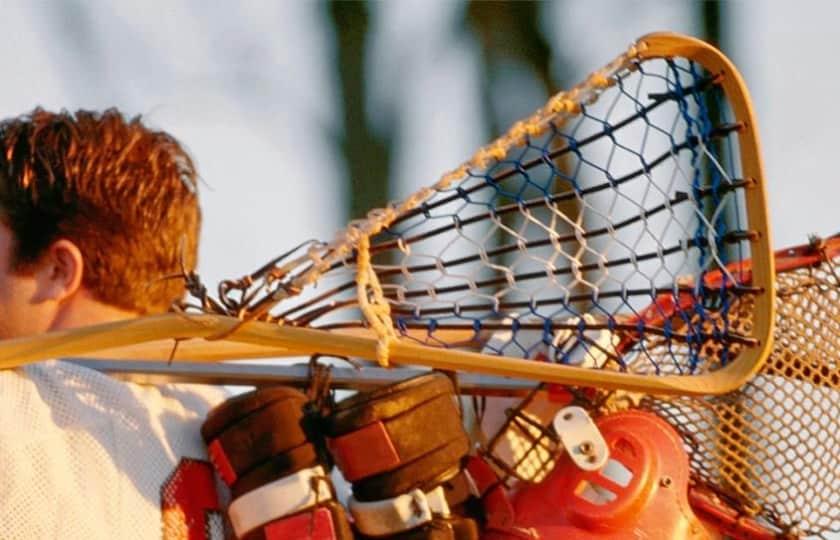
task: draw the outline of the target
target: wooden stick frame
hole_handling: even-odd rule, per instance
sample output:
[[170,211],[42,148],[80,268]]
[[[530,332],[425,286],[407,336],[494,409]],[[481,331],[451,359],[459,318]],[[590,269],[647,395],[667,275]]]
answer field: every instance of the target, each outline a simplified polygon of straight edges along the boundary
[[[774,260],[772,255],[764,180],[755,116],[743,79],[729,60],[717,49],[699,40],[671,33],[657,33],[643,37],[631,48],[632,54],[625,54],[627,64],[636,60],[677,57],[694,60],[719,78],[736,117],[743,125],[738,134],[743,174],[749,185],[744,191],[750,228],[759,232],[751,240],[752,285],[762,292],[755,297],[754,334],[759,346],[747,348],[730,364],[714,372],[688,376],[665,375],[655,376],[585,368],[420,345],[404,338],[388,340],[387,353],[391,362],[406,365],[421,365],[432,368],[557,383],[660,394],[705,395],[726,393],[739,387],[757,372],[770,351],[774,317]],[[48,359],[80,356],[135,360],[165,360],[172,354],[173,340],[179,341],[174,357],[177,362],[215,362],[232,359],[300,357],[318,353],[376,360],[382,352],[381,338],[366,330],[324,330],[285,326],[254,321],[245,323],[233,317],[171,313],[0,342],[0,370]],[[447,336],[447,342],[458,341],[458,336]],[[225,336],[223,340],[212,340],[217,336]]]

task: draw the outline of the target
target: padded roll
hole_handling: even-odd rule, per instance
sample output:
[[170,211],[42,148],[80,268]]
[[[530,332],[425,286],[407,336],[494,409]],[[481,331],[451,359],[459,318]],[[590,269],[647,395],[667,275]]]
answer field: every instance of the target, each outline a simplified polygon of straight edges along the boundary
[[325,428],[328,435],[334,437],[353,431],[384,418],[391,418],[413,408],[419,404],[441,395],[449,395],[454,397],[454,388],[450,379],[442,373],[434,372],[411,378],[370,392],[357,394],[338,403],[327,420]]
[[426,492],[457,474],[462,459],[469,451],[469,439],[465,436],[455,438],[448,443],[405,465],[395,470],[376,475],[353,483],[353,494],[359,501],[371,501],[394,497],[416,488]]
[[227,400],[210,411],[201,429],[202,438],[208,444],[228,427],[256,411],[278,401],[291,400],[298,403],[301,410],[308,400],[306,395],[293,388],[282,386],[276,386],[256,390],[235,396]]
[[[228,510],[231,521],[243,539],[252,540],[276,540],[282,538],[303,538],[352,540],[353,534],[344,510],[334,499],[334,489],[328,475],[330,465],[328,457],[323,450],[323,439],[317,424],[318,420],[306,414],[304,410],[309,401],[303,393],[289,387],[272,387],[251,392],[232,398],[211,411],[202,428],[202,436],[207,444],[210,457],[223,480],[230,486],[233,500]],[[316,470],[319,481],[317,490],[307,478]]]
[[359,394],[338,404],[325,424],[329,436],[327,444],[337,464],[345,476],[354,486],[354,492],[360,500],[373,500],[391,497],[416,487],[428,487],[449,469],[458,468],[459,460],[469,452],[469,439],[463,428],[451,381],[443,374],[433,373],[418,377],[366,394]]
[[240,477],[230,486],[231,494],[234,499],[252,490],[262,486],[270,482],[301,470],[323,464],[318,453],[313,445],[309,443],[304,444],[273,456],[258,464]]
[[209,449],[215,459],[214,463],[226,460],[238,480],[245,473],[274,455],[286,452],[308,442],[308,434],[303,430],[301,404],[296,400],[281,400],[269,404],[251,413],[237,422],[231,424],[209,443]]

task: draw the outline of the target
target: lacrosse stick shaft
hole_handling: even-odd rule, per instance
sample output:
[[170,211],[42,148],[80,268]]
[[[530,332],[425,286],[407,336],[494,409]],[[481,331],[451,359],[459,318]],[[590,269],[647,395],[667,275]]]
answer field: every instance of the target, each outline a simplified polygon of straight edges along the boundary
[[[375,337],[345,334],[316,329],[288,327],[256,321],[243,324],[237,318],[209,315],[166,314],[10,340],[0,344],[0,368],[9,368],[52,358],[78,357],[90,352],[165,339],[203,339],[195,348],[210,353],[219,342],[212,338],[237,327],[225,340],[247,345],[250,352],[261,348],[265,353],[273,348],[283,351],[294,351],[298,357],[319,353],[336,356],[375,358],[379,343]],[[710,375],[699,375],[691,377],[652,377],[609,370],[596,370],[501,356],[488,357],[479,353],[448,349],[435,349],[400,339],[390,344],[391,359],[394,364],[419,365],[442,370],[483,373],[487,375],[519,378],[554,383],[670,394],[710,394],[727,392],[738,386],[749,373],[750,364],[731,364]],[[175,356],[182,361],[199,361],[180,357]]]
[[[69,359],[73,363],[102,372],[118,379],[143,384],[189,383],[237,386],[261,386],[282,384],[303,387],[310,384],[310,370],[308,364],[276,365],[233,363],[192,363],[188,364],[138,361],[116,361],[81,359]],[[340,367],[331,367],[330,384],[334,389],[368,391],[426,373],[426,370],[408,368],[386,369],[371,367],[359,369]],[[460,392],[467,395],[525,395],[535,387],[535,383],[531,381],[471,374],[458,374],[458,384]]]

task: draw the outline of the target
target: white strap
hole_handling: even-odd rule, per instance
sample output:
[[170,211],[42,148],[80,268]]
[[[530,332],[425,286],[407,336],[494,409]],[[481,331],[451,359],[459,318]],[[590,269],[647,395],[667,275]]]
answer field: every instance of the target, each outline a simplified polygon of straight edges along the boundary
[[450,512],[442,485],[426,493],[418,489],[393,498],[369,502],[360,502],[351,496],[348,503],[349,508],[359,532],[371,536],[382,536],[394,534],[414,528],[429,522],[435,517],[450,517]]
[[[251,491],[234,500],[228,508],[228,515],[237,537],[241,537],[248,532],[266,523],[306,509],[320,502],[333,499],[328,483],[324,480],[312,480],[327,476],[321,466],[315,466],[279,479]],[[317,490],[313,487],[317,484]]]

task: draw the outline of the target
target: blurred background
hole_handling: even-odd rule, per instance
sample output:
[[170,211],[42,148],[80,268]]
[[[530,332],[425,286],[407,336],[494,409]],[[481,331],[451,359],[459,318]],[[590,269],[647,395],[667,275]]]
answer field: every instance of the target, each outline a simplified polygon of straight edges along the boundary
[[804,242],[808,233],[829,234],[840,229],[833,126],[840,125],[840,77],[827,67],[834,64],[834,31],[840,4],[751,0],[723,2],[632,0],[573,0],[550,2],[487,3],[456,0],[405,0],[398,2],[243,2],[66,0],[59,2],[0,0],[1,117],[14,116],[40,106],[51,109],[102,108],[115,106],[179,137],[195,157],[203,178],[204,227],[199,271],[207,283],[243,274],[309,237],[328,239],[350,218],[433,182],[519,118],[540,107],[550,94],[573,84],[617,55],[639,36],[655,30],[679,31],[713,41],[736,61],[751,88],[760,121],[776,247]]

